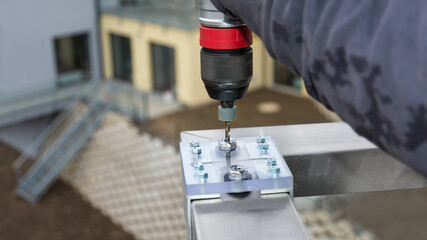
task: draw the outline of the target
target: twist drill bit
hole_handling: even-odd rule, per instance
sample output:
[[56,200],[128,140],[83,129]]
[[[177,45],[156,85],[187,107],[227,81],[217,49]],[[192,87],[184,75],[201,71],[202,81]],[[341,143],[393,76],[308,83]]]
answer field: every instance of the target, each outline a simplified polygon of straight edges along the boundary
[[230,141],[230,122],[228,121],[226,122],[224,123],[226,123],[225,132],[225,141],[229,143]]

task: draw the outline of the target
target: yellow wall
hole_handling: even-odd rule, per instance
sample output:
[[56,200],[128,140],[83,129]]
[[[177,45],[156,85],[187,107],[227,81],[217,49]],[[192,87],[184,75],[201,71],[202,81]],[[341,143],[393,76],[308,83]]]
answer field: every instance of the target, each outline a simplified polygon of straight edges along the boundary
[[[136,88],[145,91],[151,91],[153,87],[150,44],[155,43],[175,48],[175,59],[177,100],[187,105],[192,106],[203,104],[210,101],[200,76],[200,57],[199,34],[199,30],[189,31],[154,24],[107,14],[102,14],[100,23],[102,43],[104,74],[107,79],[113,78],[113,64],[110,38],[110,34],[115,34],[125,36],[129,38],[131,42],[132,68],[133,83]],[[263,86],[272,85],[272,61],[265,50],[261,40],[255,35],[253,47],[254,51],[254,76],[250,88],[252,90]]]

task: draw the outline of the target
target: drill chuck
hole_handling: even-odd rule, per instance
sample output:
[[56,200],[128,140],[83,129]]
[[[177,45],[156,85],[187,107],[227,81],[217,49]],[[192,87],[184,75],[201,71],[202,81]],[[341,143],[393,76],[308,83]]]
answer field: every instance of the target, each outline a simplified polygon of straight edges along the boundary
[[201,75],[207,91],[210,97],[223,103],[230,103],[232,107],[234,101],[242,98],[246,92],[250,83],[253,73],[253,55],[251,46],[252,42],[252,35],[250,31],[247,27],[226,28],[212,28],[201,26],[200,31],[200,43],[203,48],[201,50]]
[[216,50],[204,48],[201,51],[201,67],[202,65],[201,75],[207,91],[210,97],[221,102],[234,102],[234,101],[242,98],[246,92],[251,80],[252,74],[252,48],[247,48],[232,50]]

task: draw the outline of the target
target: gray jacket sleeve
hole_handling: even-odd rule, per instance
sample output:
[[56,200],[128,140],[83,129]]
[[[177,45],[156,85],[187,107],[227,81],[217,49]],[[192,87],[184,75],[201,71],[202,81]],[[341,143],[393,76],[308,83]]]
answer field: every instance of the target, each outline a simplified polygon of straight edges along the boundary
[[333,110],[357,132],[400,160],[427,176],[427,1],[423,0],[404,1],[400,0],[283,0],[214,0],[215,4],[238,16],[245,21],[250,29],[261,37],[270,55],[286,65],[293,71],[303,77],[308,93],[327,107]]

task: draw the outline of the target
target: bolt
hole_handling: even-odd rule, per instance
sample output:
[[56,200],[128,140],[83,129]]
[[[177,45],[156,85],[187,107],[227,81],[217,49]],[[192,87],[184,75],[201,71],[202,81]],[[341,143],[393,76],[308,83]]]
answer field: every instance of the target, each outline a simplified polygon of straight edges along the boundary
[[276,176],[276,175],[280,174],[280,168],[276,166],[272,166],[272,168],[271,166],[269,170],[270,172],[271,173]]
[[192,150],[192,154],[196,155],[200,155],[202,152],[201,148],[199,147],[193,147]]
[[267,165],[270,167],[272,167],[277,165],[277,163],[275,159],[273,158],[269,159],[268,158]]
[[259,146],[260,149],[266,151],[269,149],[269,144],[267,143],[260,143]]
[[199,162],[196,162],[194,165],[194,169],[198,171],[203,171],[204,170],[204,166],[203,163]]
[[190,142],[190,147],[191,147],[195,148],[193,147],[199,147],[200,146],[198,141],[196,140],[194,140]]
[[208,173],[206,172],[199,172],[198,174],[198,178],[201,179],[207,179],[208,177]]
[[258,141],[256,142],[260,144],[261,143],[265,143],[265,139],[266,141],[265,137],[261,136],[258,136],[256,140]]

